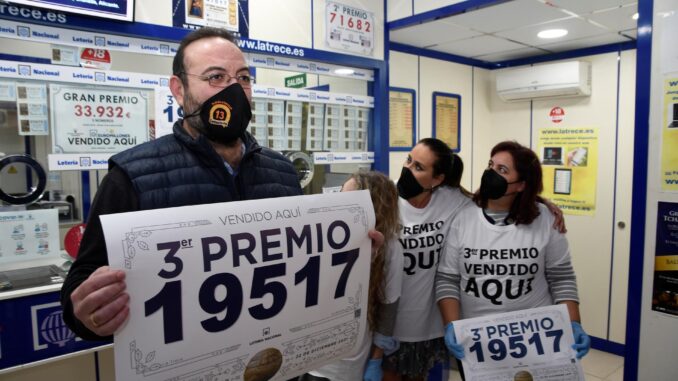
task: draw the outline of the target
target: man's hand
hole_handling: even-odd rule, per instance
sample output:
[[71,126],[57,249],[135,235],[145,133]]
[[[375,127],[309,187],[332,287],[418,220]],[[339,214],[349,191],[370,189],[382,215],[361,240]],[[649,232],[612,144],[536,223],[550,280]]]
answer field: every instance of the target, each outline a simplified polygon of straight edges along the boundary
[[100,336],[110,336],[125,322],[129,314],[129,295],[125,292],[126,286],[124,281],[125,273],[120,270],[112,270],[107,265],[99,268],[86,280],[71,293],[71,299],[75,316],[90,330]]
[[382,233],[376,230],[372,229],[368,231],[368,236],[371,238],[372,242],[372,255],[375,255],[376,253],[379,249],[384,243],[385,239]]

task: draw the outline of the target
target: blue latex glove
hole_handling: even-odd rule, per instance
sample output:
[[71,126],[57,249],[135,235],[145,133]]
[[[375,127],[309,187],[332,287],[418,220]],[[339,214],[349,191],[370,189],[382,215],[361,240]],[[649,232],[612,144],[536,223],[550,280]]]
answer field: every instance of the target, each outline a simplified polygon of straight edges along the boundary
[[456,358],[460,360],[464,358],[465,355],[463,346],[457,342],[456,336],[454,331],[454,327],[452,322],[447,324],[445,330],[444,341],[449,352]]
[[375,332],[373,336],[373,341],[374,345],[382,349],[386,355],[390,355],[399,349],[400,345],[398,340],[390,336],[386,336],[379,333]]
[[383,374],[381,366],[382,362],[382,359],[370,359],[367,364],[364,374],[363,379],[365,381],[381,381]]
[[572,348],[576,350],[577,354],[576,355],[577,359],[580,359],[586,355],[590,349],[591,343],[590,337],[586,333],[578,322],[573,321],[571,322],[575,344],[572,345]]

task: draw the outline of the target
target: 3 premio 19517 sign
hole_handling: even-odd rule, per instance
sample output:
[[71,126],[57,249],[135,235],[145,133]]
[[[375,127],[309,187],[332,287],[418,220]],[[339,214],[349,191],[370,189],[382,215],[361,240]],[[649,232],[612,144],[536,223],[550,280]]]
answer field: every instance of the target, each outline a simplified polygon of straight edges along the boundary
[[267,380],[287,380],[356,351],[364,339],[371,253],[368,231],[374,227],[374,214],[368,191],[349,192],[191,206],[102,216],[110,266],[125,270],[130,310],[129,321],[115,335],[116,377],[125,380],[209,379],[254,381]]
[[465,356],[462,360],[466,381],[514,380],[584,381],[584,376],[580,360],[576,359],[576,352],[572,347],[574,340],[567,308],[564,304],[535,308],[455,321],[454,326],[456,337],[465,350]]
[[119,152],[148,140],[148,102],[146,92],[141,90],[123,89],[97,89],[79,86],[52,84],[50,88],[52,115],[52,130],[53,152],[58,154],[77,153],[114,153]]

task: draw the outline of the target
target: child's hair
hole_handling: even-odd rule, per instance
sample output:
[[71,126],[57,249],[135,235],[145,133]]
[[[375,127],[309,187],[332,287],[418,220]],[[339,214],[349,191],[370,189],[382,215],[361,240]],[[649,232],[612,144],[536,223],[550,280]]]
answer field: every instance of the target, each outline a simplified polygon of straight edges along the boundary
[[379,319],[379,310],[378,306],[383,297],[383,289],[385,258],[388,243],[397,236],[399,227],[398,194],[397,188],[391,179],[384,174],[376,171],[368,171],[360,170],[349,177],[354,179],[359,190],[369,190],[375,213],[375,229],[384,235],[384,243],[372,257],[368,298],[368,309],[367,318],[370,329],[374,330]]

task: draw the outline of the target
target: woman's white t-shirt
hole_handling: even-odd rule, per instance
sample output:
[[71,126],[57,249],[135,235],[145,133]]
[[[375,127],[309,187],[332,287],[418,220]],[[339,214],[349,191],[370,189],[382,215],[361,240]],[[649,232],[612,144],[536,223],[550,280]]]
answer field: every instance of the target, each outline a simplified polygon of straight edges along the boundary
[[471,200],[458,189],[444,186],[435,190],[427,206],[423,208],[415,208],[405,199],[399,197],[399,206],[402,226],[400,232],[397,247],[403,259],[403,288],[396,319],[394,337],[403,342],[419,342],[441,337],[444,333],[443,321],[435,300],[434,281],[440,255],[445,246],[451,222],[464,205],[470,204]]

